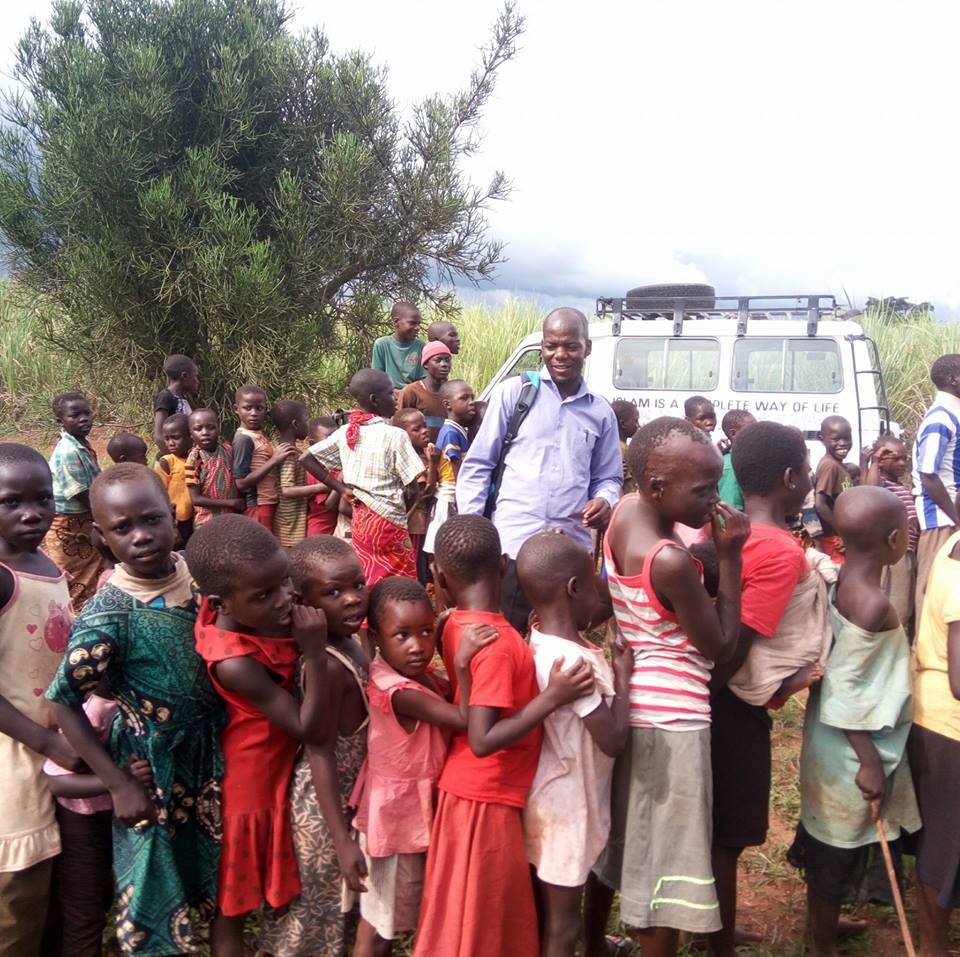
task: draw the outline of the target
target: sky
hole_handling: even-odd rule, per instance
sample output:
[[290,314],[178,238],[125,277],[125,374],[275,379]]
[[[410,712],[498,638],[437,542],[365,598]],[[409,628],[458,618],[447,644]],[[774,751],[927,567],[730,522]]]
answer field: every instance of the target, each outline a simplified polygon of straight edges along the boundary
[[[666,0],[567,2],[563,0],[517,0],[527,24],[516,59],[504,67],[481,123],[483,146],[467,167],[478,183],[502,169],[513,183],[511,198],[490,210],[490,231],[506,245],[506,260],[493,284],[463,296],[495,300],[506,295],[534,296],[546,303],[590,304],[598,295],[622,295],[629,287],[648,282],[710,282],[720,294],[830,293],[860,307],[868,297],[893,295],[935,302],[939,318],[960,318],[960,58],[956,54],[960,6],[952,0]],[[335,50],[363,48],[389,69],[391,94],[402,109],[429,94],[464,87],[497,14],[498,0],[404,0],[352,0],[348,3],[293,0],[293,29],[323,25]],[[9,75],[16,40],[31,16],[47,17],[47,0],[20,0],[0,21],[0,70]]]

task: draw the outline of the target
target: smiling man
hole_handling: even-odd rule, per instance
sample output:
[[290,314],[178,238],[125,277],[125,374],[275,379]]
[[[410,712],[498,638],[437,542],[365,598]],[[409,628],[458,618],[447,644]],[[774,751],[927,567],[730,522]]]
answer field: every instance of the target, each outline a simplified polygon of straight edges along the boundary
[[[502,612],[519,632],[526,633],[530,607],[516,582],[515,557],[525,541],[542,530],[558,528],[589,549],[592,529],[603,528],[622,490],[622,465],[616,416],[608,402],[590,391],[583,379],[583,367],[591,348],[587,318],[574,308],[558,308],[548,315],[543,324],[541,385],[507,455],[493,518],[510,561],[502,593]],[[460,514],[482,514],[507,429],[524,385],[520,376],[500,384],[492,393],[479,433],[465,457],[457,481],[457,503]]]

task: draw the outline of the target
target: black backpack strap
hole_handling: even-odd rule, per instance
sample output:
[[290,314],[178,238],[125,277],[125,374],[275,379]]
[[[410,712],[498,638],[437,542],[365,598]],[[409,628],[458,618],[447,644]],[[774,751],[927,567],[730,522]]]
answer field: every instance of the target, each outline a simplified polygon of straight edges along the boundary
[[540,376],[538,372],[525,372],[520,375],[524,383],[516,406],[510,418],[502,442],[497,462],[492,472],[484,514],[485,518],[491,518],[495,511],[505,464],[506,455],[517,436],[522,423],[536,398],[540,384]]

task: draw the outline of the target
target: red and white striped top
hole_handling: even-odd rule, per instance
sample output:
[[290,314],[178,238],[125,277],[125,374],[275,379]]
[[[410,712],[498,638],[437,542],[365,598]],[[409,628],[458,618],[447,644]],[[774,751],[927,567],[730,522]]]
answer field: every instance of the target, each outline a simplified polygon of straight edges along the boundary
[[708,685],[712,663],[698,652],[682,630],[675,615],[664,607],[657,599],[650,580],[652,562],[664,547],[682,547],[668,539],[660,540],[646,556],[641,574],[633,576],[620,576],[609,546],[609,535],[604,542],[604,556],[618,633],[632,646],[634,657],[634,667],[630,683],[630,725],[634,727],[655,727],[667,730],[684,731],[701,730],[710,726],[710,705]]

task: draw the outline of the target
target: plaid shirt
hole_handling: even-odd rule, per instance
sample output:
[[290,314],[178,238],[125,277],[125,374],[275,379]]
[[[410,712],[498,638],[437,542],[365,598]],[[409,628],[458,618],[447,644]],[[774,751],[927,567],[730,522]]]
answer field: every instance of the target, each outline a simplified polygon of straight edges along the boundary
[[100,471],[95,451],[88,444],[65,432],[61,432],[59,440],[49,460],[49,465],[53,478],[53,485],[56,513],[79,514],[89,511],[89,505],[77,502],[76,497],[88,491],[94,479]]
[[414,449],[406,432],[390,425],[383,418],[377,417],[360,427],[355,449],[349,449],[346,442],[346,427],[342,427],[325,439],[311,446],[308,451],[329,471],[341,470],[341,481],[352,488],[358,499],[379,515],[402,528],[407,528],[406,512],[403,499],[403,490],[417,479],[424,470],[424,464]]

